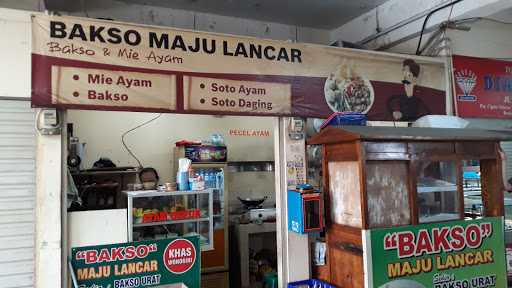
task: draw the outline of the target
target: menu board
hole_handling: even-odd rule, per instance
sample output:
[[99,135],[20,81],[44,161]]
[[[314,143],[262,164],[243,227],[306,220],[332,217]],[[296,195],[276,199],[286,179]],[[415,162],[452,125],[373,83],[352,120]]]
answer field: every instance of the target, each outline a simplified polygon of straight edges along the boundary
[[293,116],[326,118],[334,112],[358,112],[366,114],[370,120],[397,120],[410,121],[427,114],[445,114],[446,83],[444,61],[430,58],[340,48],[210,33],[76,17],[63,17],[37,14],[32,19],[32,105],[36,107],[56,107],[68,109],[82,109],[199,114],[218,114],[276,116]]

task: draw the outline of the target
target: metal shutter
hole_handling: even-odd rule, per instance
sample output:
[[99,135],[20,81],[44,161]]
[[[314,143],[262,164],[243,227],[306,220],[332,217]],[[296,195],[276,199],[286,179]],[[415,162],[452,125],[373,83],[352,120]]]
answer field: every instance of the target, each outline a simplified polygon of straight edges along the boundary
[[[491,129],[495,129],[512,130],[512,121],[508,120],[492,119],[464,119],[469,121],[469,128]],[[501,142],[501,146],[505,153],[507,157],[507,162],[506,171],[502,171],[507,175],[508,180],[512,175],[512,142]]]
[[23,287],[34,287],[34,262],[35,253],[34,249],[35,237],[35,145],[34,111],[30,107],[30,101],[0,100],[0,288]]
[[508,179],[512,177],[512,142],[501,142],[501,146],[506,155],[507,159],[506,166],[506,171],[502,171],[505,173],[506,173],[507,177],[506,179]]

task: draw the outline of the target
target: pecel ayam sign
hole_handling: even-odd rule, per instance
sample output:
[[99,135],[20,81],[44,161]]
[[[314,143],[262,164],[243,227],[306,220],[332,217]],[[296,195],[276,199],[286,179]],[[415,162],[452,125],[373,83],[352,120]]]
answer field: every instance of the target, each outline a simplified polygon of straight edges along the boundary
[[[445,114],[445,61],[423,57],[415,57],[405,64],[405,60],[412,56],[372,52],[218,34],[83,18],[39,15],[32,16],[32,103],[34,107],[55,107],[69,109],[85,109],[179,113],[326,117],[332,113],[349,111],[366,113],[370,120],[399,120],[396,115],[419,117],[425,114]],[[404,67],[409,68],[415,66],[414,82],[407,97],[404,86]],[[402,107],[408,101],[419,107]]]

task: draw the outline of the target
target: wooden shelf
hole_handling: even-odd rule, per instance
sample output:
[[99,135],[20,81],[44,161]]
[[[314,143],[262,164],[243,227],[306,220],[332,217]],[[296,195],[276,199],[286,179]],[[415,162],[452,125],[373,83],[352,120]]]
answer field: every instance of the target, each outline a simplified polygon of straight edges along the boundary
[[418,178],[417,192],[420,193],[443,192],[456,192],[457,190],[457,185],[454,183],[438,179],[428,178]]
[[418,186],[417,189],[418,193],[422,193],[441,192],[456,192],[457,190],[457,186],[455,185],[451,186]]
[[420,216],[419,218],[419,222],[422,223],[440,222],[445,221],[455,220],[459,220],[460,216],[458,213],[451,214],[449,213],[439,213],[441,214],[437,214],[430,216]]

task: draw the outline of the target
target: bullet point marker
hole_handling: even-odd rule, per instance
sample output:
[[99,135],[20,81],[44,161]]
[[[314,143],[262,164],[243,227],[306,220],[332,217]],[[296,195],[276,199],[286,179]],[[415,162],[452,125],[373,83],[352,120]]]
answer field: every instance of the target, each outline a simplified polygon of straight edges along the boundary
[[79,80],[79,76],[78,75],[74,75],[73,78],[73,80]]
[[79,95],[79,93],[75,91],[74,93],[73,91],[73,96],[76,97],[80,96]]
[[200,103],[203,104],[205,103],[205,99],[201,98],[203,99],[200,99]]
[[203,89],[205,88],[205,85],[204,84],[200,84],[200,88]]

